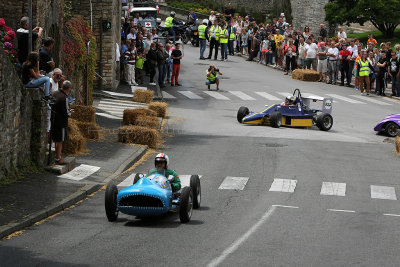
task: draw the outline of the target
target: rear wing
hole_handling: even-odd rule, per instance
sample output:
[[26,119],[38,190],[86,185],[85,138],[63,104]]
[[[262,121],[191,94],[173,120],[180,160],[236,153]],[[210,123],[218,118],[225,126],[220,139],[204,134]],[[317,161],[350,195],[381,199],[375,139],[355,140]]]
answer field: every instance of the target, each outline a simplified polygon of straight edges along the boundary
[[318,108],[317,110],[319,110],[322,112],[326,113],[331,114],[332,110],[332,105],[333,101],[332,98],[326,98],[317,96],[313,96],[311,95],[306,97],[302,96],[302,98],[303,104],[310,108],[311,107],[311,103],[314,102],[321,101],[322,103],[322,109]]

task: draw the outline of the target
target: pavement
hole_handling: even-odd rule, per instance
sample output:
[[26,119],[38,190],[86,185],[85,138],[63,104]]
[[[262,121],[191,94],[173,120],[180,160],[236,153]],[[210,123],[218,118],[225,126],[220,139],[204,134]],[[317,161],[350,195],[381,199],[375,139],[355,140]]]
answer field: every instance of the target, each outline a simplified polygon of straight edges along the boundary
[[[75,156],[77,168],[66,175],[56,175],[50,172],[43,171],[26,175],[19,180],[11,184],[0,186],[0,239],[25,228],[52,215],[67,209],[72,205],[86,198],[90,195],[99,190],[102,186],[116,177],[140,159],[147,152],[147,146],[119,143],[116,135],[118,127],[121,126],[121,117],[116,120],[97,116],[97,122],[104,132],[104,139],[87,142],[87,152],[82,155]],[[124,95],[128,95],[132,98],[132,88],[127,85],[120,85],[114,93],[105,91],[95,93],[96,96],[100,96],[104,99],[127,99]],[[155,100],[160,98],[159,88],[154,86],[148,89],[155,90]]]

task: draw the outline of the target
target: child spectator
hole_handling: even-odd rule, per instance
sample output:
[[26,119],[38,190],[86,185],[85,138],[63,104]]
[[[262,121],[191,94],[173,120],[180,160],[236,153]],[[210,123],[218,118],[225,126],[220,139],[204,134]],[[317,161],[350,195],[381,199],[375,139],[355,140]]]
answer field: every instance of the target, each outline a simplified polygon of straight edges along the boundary
[[171,80],[171,86],[174,86],[174,82],[176,86],[182,86],[178,83],[178,79],[180,70],[180,61],[182,58],[182,53],[180,50],[180,44],[178,43],[175,44],[175,49],[172,51],[171,56],[171,57],[173,61],[173,68]]
[[[143,50],[139,49],[137,53],[138,54],[136,58],[136,67],[135,71],[136,77],[136,83],[141,84],[143,84],[143,75],[144,77],[143,71],[143,67],[144,63],[146,60],[145,56],[144,58]],[[140,83],[139,81],[140,79]]]

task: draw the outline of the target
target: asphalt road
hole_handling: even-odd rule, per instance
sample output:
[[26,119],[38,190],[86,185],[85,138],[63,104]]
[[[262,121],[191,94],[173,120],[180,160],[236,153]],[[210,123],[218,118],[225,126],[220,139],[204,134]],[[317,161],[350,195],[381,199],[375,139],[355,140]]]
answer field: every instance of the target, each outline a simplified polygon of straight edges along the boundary
[[[227,62],[198,60],[198,49],[185,46],[181,72],[181,87],[167,88],[170,106],[166,130],[172,135],[158,151],[166,152],[171,160],[170,167],[176,169],[180,175],[200,173],[202,186],[202,207],[194,212],[189,224],[181,224],[177,215],[172,213],[156,219],[145,220],[121,214],[117,223],[107,222],[104,210],[104,190],[100,192],[72,209],[29,229],[18,236],[0,242],[0,266],[73,266],[78,265],[117,266],[397,266],[400,261],[398,250],[399,243],[400,209],[396,194],[400,190],[399,157],[393,154],[394,146],[382,141],[386,138],[373,132],[374,125],[386,115],[399,112],[399,101],[374,97],[366,99],[353,97],[359,93],[348,88],[295,81],[273,69],[236,57]],[[241,125],[235,120],[238,106],[247,106],[252,110],[261,110],[264,106],[282,102],[285,97],[281,93],[291,93],[296,88],[300,88],[302,92],[322,96],[334,94],[333,112],[334,124],[331,131],[323,132],[315,128],[303,129],[259,127]],[[223,73],[220,94],[212,96],[205,93],[204,76],[208,63],[216,64]],[[219,189],[229,177],[241,177],[245,187],[234,189]],[[131,172],[144,172],[154,164],[151,158]],[[281,100],[270,100],[257,96],[256,92],[265,92]],[[190,99],[180,91],[189,91],[202,99]],[[120,177],[116,184],[128,177],[129,173]]]

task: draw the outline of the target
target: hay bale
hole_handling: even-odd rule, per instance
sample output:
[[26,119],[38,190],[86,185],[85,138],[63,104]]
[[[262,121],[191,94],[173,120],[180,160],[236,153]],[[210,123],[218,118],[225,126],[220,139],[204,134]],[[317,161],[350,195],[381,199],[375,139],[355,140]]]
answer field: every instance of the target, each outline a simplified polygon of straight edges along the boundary
[[75,105],[71,105],[71,109],[74,109],[74,111],[71,115],[71,119],[72,118],[78,121],[85,122],[95,122],[96,109],[91,106]]
[[160,136],[157,130],[143,127],[139,126],[123,126],[119,128],[118,133],[118,140],[119,142],[128,143],[133,143],[138,144],[147,145],[151,148],[156,148],[160,142]]
[[156,129],[156,131],[159,127],[159,121],[157,117],[151,116],[140,116],[142,117],[138,117],[135,122],[135,125],[140,126],[147,128]]
[[314,82],[319,80],[319,73],[313,70],[301,69],[297,69],[293,71],[292,76],[293,79],[305,81],[310,81]]
[[123,115],[123,125],[134,125],[136,124],[136,120],[138,117],[145,116],[151,116],[155,117],[157,115],[155,111],[147,109],[141,108],[137,108],[139,109],[125,109]]
[[152,102],[154,94],[154,93],[152,90],[138,89],[134,91],[133,97],[133,101],[143,103],[148,103]]
[[94,140],[98,140],[100,135],[100,127],[94,122],[83,122],[77,121],[76,123],[83,137],[84,137],[87,139]]
[[82,135],[80,130],[77,124],[77,121],[73,119],[69,119],[68,126],[68,139],[63,144],[63,153],[70,154],[76,154],[82,151],[86,148],[86,140]]
[[160,117],[164,118],[166,117],[166,113],[168,106],[168,104],[164,102],[153,102],[148,105],[148,109],[153,110],[157,112],[157,116]]

